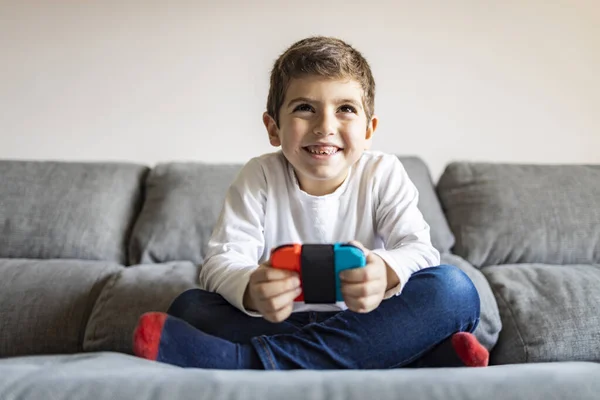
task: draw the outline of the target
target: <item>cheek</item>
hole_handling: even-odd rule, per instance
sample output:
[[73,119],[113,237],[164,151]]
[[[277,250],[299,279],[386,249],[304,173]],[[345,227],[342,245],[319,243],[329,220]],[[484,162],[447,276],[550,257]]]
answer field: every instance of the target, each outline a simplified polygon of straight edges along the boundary
[[289,121],[287,125],[289,131],[293,133],[297,134],[305,132],[308,128],[309,124],[309,122],[303,119],[299,118],[294,118]]
[[361,124],[351,124],[346,127],[342,132],[342,136],[348,147],[362,147],[362,145],[366,139],[366,127]]
[[293,146],[297,145],[301,143],[306,131],[305,125],[301,122],[292,122],[283,127],[282,128],[282,134],[281,136],[283,144],[287,146]]

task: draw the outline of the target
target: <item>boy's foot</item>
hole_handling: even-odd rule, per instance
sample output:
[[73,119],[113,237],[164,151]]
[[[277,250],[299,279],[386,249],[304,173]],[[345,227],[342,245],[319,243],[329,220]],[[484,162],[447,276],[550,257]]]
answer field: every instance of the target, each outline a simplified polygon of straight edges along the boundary
[[133,336],[133,351],[135,355],[144,358],[184,367],[220,369],[262,369],[262,365],[252,345],[236,344],[220,338],[206,334],[181,320],[161,312],[150,312],[141,316]]
[[157,360],[160,342],[160,337],[168,314],[153,312],[142,315],[134,332],[133,339],[133,351],[136,356],[152,360]]
[[483,367],[488,366],[489,360],[489,352],[484,346],[480,344],[476,337],[472,333],[464,332],[459,332],[452,335],[451,340],[452,346],[458,356],[465,366],[472,367]]
[[478,340],[472,333],[464,332],[457,332],[440,343],[420,358],[405,366],[411,368],[436,368],[459,367],[484,367],[488,365],[489,357],[489,352]]

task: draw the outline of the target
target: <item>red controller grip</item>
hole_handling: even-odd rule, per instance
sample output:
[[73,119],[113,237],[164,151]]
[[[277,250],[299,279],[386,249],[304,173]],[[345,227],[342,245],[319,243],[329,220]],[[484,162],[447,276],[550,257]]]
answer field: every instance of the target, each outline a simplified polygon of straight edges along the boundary
[[[290,244],[278,247],[272,251],[270,261],[271,266],[275,268],[289,270],[297,272],[300,277],[300,287],[303,288],[301,272],[301,258],[302,244]],[[302,291],[301,294],[294,301],[304,301],[304,296]]]

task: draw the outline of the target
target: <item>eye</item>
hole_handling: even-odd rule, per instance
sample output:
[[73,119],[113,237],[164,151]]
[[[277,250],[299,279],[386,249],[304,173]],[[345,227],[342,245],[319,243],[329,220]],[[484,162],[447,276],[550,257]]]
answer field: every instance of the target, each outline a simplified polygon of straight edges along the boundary
[[303,112],[313,112],[314,110],[312,106],[308,104],[304,103],[296,106],[293,111],[296,112],[298,111]]
[[339,109],[341,112],[346,113],[357,113],[356,108],[350,105],[342,105]]

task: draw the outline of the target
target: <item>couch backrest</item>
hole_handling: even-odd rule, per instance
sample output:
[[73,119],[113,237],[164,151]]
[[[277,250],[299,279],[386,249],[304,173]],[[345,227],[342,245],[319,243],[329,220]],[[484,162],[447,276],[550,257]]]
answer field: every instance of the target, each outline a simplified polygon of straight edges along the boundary
[[159,164],[153,168],[147,179],[145,201],[133,232],[130,247],[130,264],[156,263],[181,260],[193,261],[198,264],[202,262],[204,254],[204,246],[207,242],[218,217],[227,189],[242,166],[235,164],[182,163],[176,162]]
[[478,267],[490,265],[517,263],[575,264],[587,264],[600,263],[600,165],[589,166],[579,165],[526,165],[459,162],[448,165],[438,184],[437,190],[456,241],[453,251]]
[[[242,164],[220,165],[200,163],[166,163],[157,165],[150,173],[147,182],[146,200],[133,232],[130,250],[130,264],[153,263],[183,260],[189,260],[199,264],[203,262],[204,254],[204,246],[208,241],[220,212],[227,189],[240,169]],[[418,188],[420,194],[419,207],[431,228],[432,243],[442,252],[448,252],[453,243],[454,239],[445,219],[432,182],[428,168],[421,159],[414,157],[400,157],[410,177]]]
[[143,166],[119,163],[86,163],[64,162],[20,161],[0,160],[0,258],[63,259],[105,260],[120,263],[126,263],[129,235],[141,204],[141,190],[148,168]]

